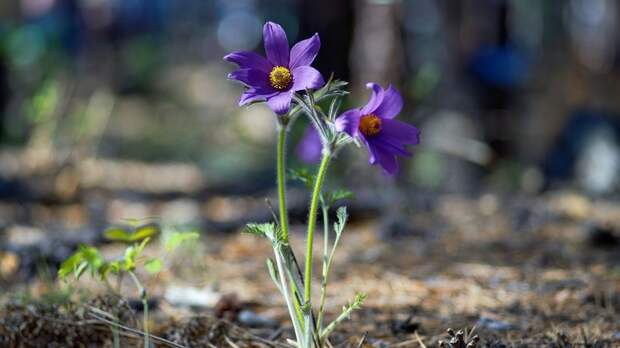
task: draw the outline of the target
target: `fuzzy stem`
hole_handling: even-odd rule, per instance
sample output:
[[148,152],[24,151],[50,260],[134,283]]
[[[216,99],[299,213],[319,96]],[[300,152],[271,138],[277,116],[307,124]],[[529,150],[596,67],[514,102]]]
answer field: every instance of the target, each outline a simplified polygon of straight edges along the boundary
[[286,282],[286,271],[284,267],[281,252],[276,248],[274,248],[274,252],[279,275],[280,284],[281,292],[284,297],[290,317],[293,322],[293,326],[297,340],[298,347],[304,347],[304,338],[297,314],[297,309],[293,298],[291,298]]
[[277,179],[279,203],[280,225],[282,235],[282,239],[284,242],[288,242],[288,218],[286,200],[285,152],[286,137],[288,129],[287,120],[283,119],[278,124],[277,158]]
[[139,291],[143,306],[143,320],[144,342],[144,348],[150,348],[149,337],[150,337],[148,325],[148,318],[149,314],[148,301],[146,291],[137,277],[132,271],[128,271],[128,272],[135,284]]
[[307,238],[306,262],[305,265],[304,284],[305,288],[304,295],[305,306],[310,315],[307,315],[306,326],[306,340],[309,340],[312,334],[311,326],[312,322],[311,317],[311,289],[312,267],[313,243],[315,226],[317,217],[317,213],[321,190],[331,156],[331,151],[326,148],[323,153],[323,157],[315,181],[310,205]]
[[317,330],[320,332],[322,329],[322,323],[324,307],[326,298],[327,278],[328,271],[329,239],[329,205],[328,207],[322,199],[321,205],[323,218],[324,235],[323,256],[323,263],[321,291],[317,322]]
[[[336,237],[333,243],[332,247],[324,267],[322,283],[321,295],[317,325],[317,330],[323,333],[322,324],[324,313],[324,307],[326,298],[327,288],[328,281],[335,252],[341,238],[342,232],[337,232]],[[319,335],[319,341],[322,346],[327,336]]]

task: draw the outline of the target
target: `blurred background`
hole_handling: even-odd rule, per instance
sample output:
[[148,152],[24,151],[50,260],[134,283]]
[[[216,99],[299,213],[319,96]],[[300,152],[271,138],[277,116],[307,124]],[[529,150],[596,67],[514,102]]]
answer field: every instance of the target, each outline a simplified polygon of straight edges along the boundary
[[[402,159],[398,178],[385,177],[379,168],[368,167],[366,151],[351,148],[340,155],[328,186],[342,185],[358,193],[353,208],[387,218],[387,232],[409,211],[425,206],[424,198],[443,193],[485,198],[492,208],[499,198],[530,196],[568,187],[587,197],[613,197],[619,187],[620,151],[618,113],[620,109],[620,5],[614,0],[537,1],[533,0],[438,1],[430,0],[198,0],[4,0],[0,5],[0,226],[3,250],[33,250],[51,260],[63,260],[79,242],[96,242],[107,224],[130,218],[157,217],[165,221],[197,224],[204,230],[237,231],[248,220],[267,220],[271,216],[262,198],[274,196],[275,122],[265,105],[240,108],[236,105],[243,87],[225,79],[235,67],[221,59],[232,50],[262,51],[262,25],[267,19],[284,25],[291,44],[318,32],[323,44],[314,65],[325,75],[349,81],[353,93],[345,108],[366,102],[369,92],[363,87],[368,80],[397,86],[407,100],[400,118],[422,129],[422,143],[411,160]],[[304,223],[306,194],[301,186],[291,186],[294,223]],[[291,132],[291,167],[312,167],[295,157],[295,149],[307,124],[299,120]]]

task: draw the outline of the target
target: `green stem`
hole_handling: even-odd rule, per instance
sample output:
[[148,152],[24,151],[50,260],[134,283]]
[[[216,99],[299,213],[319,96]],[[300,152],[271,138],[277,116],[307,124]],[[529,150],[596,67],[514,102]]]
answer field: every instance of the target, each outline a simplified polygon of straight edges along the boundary
[[329,249],[329,207],[322,200],[321,204],[323,219],[324,234],[323,257],[323,269],[321,289],[321,294],[317,322],[317,330],[320,332],[322,329],[322,321],[326,295],[327,281]]
[[[327,170],[329,162],[331,158],[331,151],[328,149],[324,149],[323,157],[319,168],[312,194],[309,215],[307,238],[307,243],[306,258],[304,280],[304,298],[306,310],[311,314],[311,288],[312,266],[313,244],[315,226],[316,222],[321,190]],[[306,340],[309,340],[312,334],[311,325],[312,324],[311,319],[312,315],[308,315],[306,322]]]
[[288,129],[287,121],[281,120],[278,125],[277,157],[277,175],[278,193],[279,203],[280,225],[282,233],[282,238],[284,242],[288,242],[288,220],[286,200],[286,187],[285,164],[285,151],[286,137]]
[[132,271],[128,271],[128,272],[135,284],[139,291],[143,306],[143,320],[144,342],[144,348],[150,348],[149,337],[150,337],[149,333],[148,322],[149,312],[148,303],[148,299],[146,291],[137,277]]
[[296,337],[298,341],[298,347],[305,347],[301,324],[299,322],[298,311],[295,300],[292,298],[286,283],[286,272],[280,251],[276,248],[274,248],[274,252],[279,275],[280,285],[281,291],[286,303],[293,325]]

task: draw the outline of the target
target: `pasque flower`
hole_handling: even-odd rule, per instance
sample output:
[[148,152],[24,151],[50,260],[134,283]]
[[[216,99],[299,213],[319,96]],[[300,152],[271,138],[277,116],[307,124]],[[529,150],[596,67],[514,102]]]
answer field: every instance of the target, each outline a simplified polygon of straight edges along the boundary
[[400,112],[403,106],[403,100],[399,92],[391,86],[384,90],[381,86],[375,83],[368,83],[367,87],[372,89],[372,94],[367,104],[362,108],[349,110],[345,112],[336,119],[336,126],[338,130],[346,132],[351,136],[359,138],[368,148],[370,155],[370,164],[379,164],[387,174],[395,174],[399,168],[397,156],[412,156],[407,150],[405,145],[417,145],[419,141],[419,131],[416,127],[394,119]]
[[320,38],[317,34],[294,45],[290,51],[286,34],[281,26],[272,22],[267,22],[263,28],[264,46],[267,58],[265,58],[256,53],[242,51],[230,53],[224,57],[225,60],[237,64],[239,69],[229,74],[229,79],[240,81],[249,88],[243,93],[239,102],[239,106],[255,101],[266,101],[269,107],[277,114],[284,114],[289,111],[293,93],[300,90],[321,88],[324,84],[324,79],[318,71],[310,66],[317,54],[320,47]]

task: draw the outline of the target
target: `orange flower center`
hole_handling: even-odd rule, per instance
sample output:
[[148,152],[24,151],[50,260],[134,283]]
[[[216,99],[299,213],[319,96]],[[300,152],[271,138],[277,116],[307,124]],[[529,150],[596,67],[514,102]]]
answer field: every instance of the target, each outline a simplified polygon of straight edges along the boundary
[[366,136],[372,136],[378,134],[381,130],[382,120],[377,116],[373,114],[368,114],[361,117],[359,125],[359,130]]
[[281,66],[277,66],[272,69],[269,75],[269,80],[272,87],[278,90],[283,90],[289,87],[293,79],[293,77],[289,69],[285,67]]

